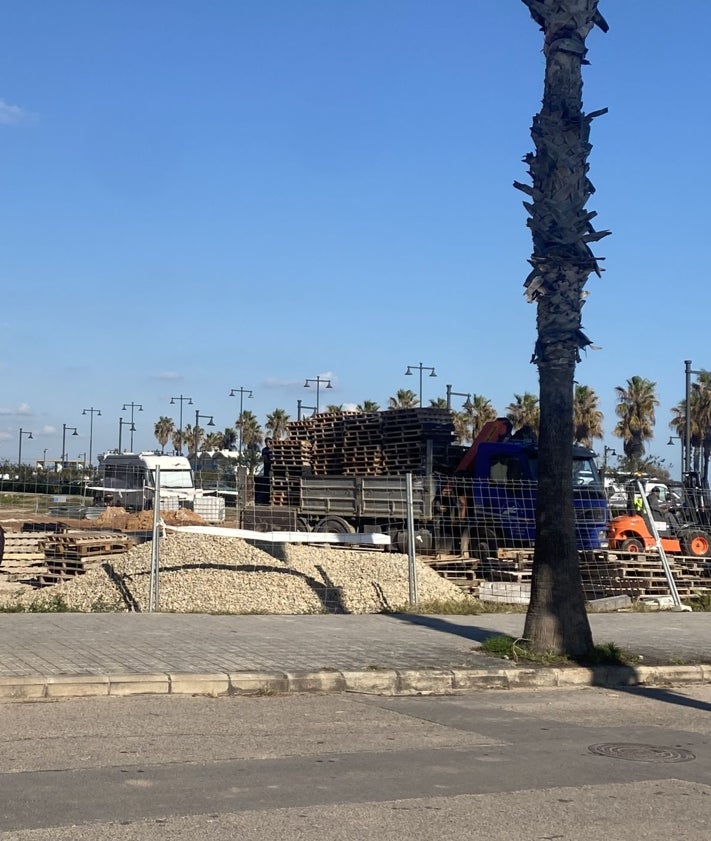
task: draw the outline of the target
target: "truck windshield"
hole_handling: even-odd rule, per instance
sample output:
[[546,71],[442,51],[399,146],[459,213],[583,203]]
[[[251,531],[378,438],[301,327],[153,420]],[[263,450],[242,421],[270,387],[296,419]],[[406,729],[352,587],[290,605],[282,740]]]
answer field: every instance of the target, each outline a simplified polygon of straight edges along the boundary
[[[602,485],[598,471],[593,458],[585,457],[574,457],[573,461],[572,476],[572,482],[574,487],[588,486],[602,489]],[[537,457],[530,457],[529,460],[531,474],[536,481],[538,477],[538,461]]]
[[[160,475],[161,489],[190,489],[193,487],[191,471],[183,469],[175,470],[161,468]],[[152,486],[155,487],[155,470],[150,470]]]

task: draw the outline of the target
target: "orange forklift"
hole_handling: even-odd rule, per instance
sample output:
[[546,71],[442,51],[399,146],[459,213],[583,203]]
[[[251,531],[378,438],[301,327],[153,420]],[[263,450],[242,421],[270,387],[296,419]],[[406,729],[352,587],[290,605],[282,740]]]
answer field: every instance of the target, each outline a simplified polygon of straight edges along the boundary
[[[679,554],[694,557],[711,557],[711,529],[708,524],[708,491],[698,486],[691,476],[685,484],[683,504],[675,508],[670,506],[663,522],[655,518],[654,523],[664,553]],[[635,553],[654,552],[658,550],[657,541],[649,522],[648,506],[643,504],[643,512],[637,512],[634,500],[636,483],[632,482],[628,487],[628,513],[612,518],[608,524],[608,549]]]

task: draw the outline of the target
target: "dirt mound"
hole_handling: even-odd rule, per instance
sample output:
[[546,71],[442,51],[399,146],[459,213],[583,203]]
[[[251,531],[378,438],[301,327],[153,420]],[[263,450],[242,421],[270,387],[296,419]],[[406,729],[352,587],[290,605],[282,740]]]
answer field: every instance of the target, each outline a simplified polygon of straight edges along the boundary
[[[121,507],[108,507],[98,518],[93,521],[94,525],[103,528],[126,531],[146,531],[153,528],[153,511],[147,510],[131,514]],[[199,515],[189,509],[181,508],[176,511],[163,511],[160,518],[168,525],[205,525],[206,521]]]

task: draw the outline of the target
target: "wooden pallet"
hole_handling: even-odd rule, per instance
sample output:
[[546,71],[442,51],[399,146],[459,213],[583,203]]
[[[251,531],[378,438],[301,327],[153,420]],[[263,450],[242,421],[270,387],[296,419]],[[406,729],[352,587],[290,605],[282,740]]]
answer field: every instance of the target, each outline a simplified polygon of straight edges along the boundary
[[124,553],[135,544],[130,537],[81,537],[66,535],[57,535],[44,539],[44,550],[46,558],[59,558],[79,560],[95,556]]

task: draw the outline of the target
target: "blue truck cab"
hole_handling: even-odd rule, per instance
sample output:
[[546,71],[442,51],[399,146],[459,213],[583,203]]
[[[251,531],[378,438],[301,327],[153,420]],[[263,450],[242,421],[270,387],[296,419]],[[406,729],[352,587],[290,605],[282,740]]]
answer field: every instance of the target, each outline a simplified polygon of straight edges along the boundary
[[[538,449],[535,440],[510,436],[510,423],[504,419],[497,419],[488,430],[484,429],[458,467],[457,474],[467,473],[471,478],[470,515],[478,528],[486,531],[489,542],[509,546],[531,546],[535,540],[535,513],[538,473]],[[576,444],[573,448],[573,466],[572,477],[576,523],[576,537],[578,549],[588,551],[607,547],[607,523],[609,519],[609,509],[603,485],[596,466],[594,451]]]

